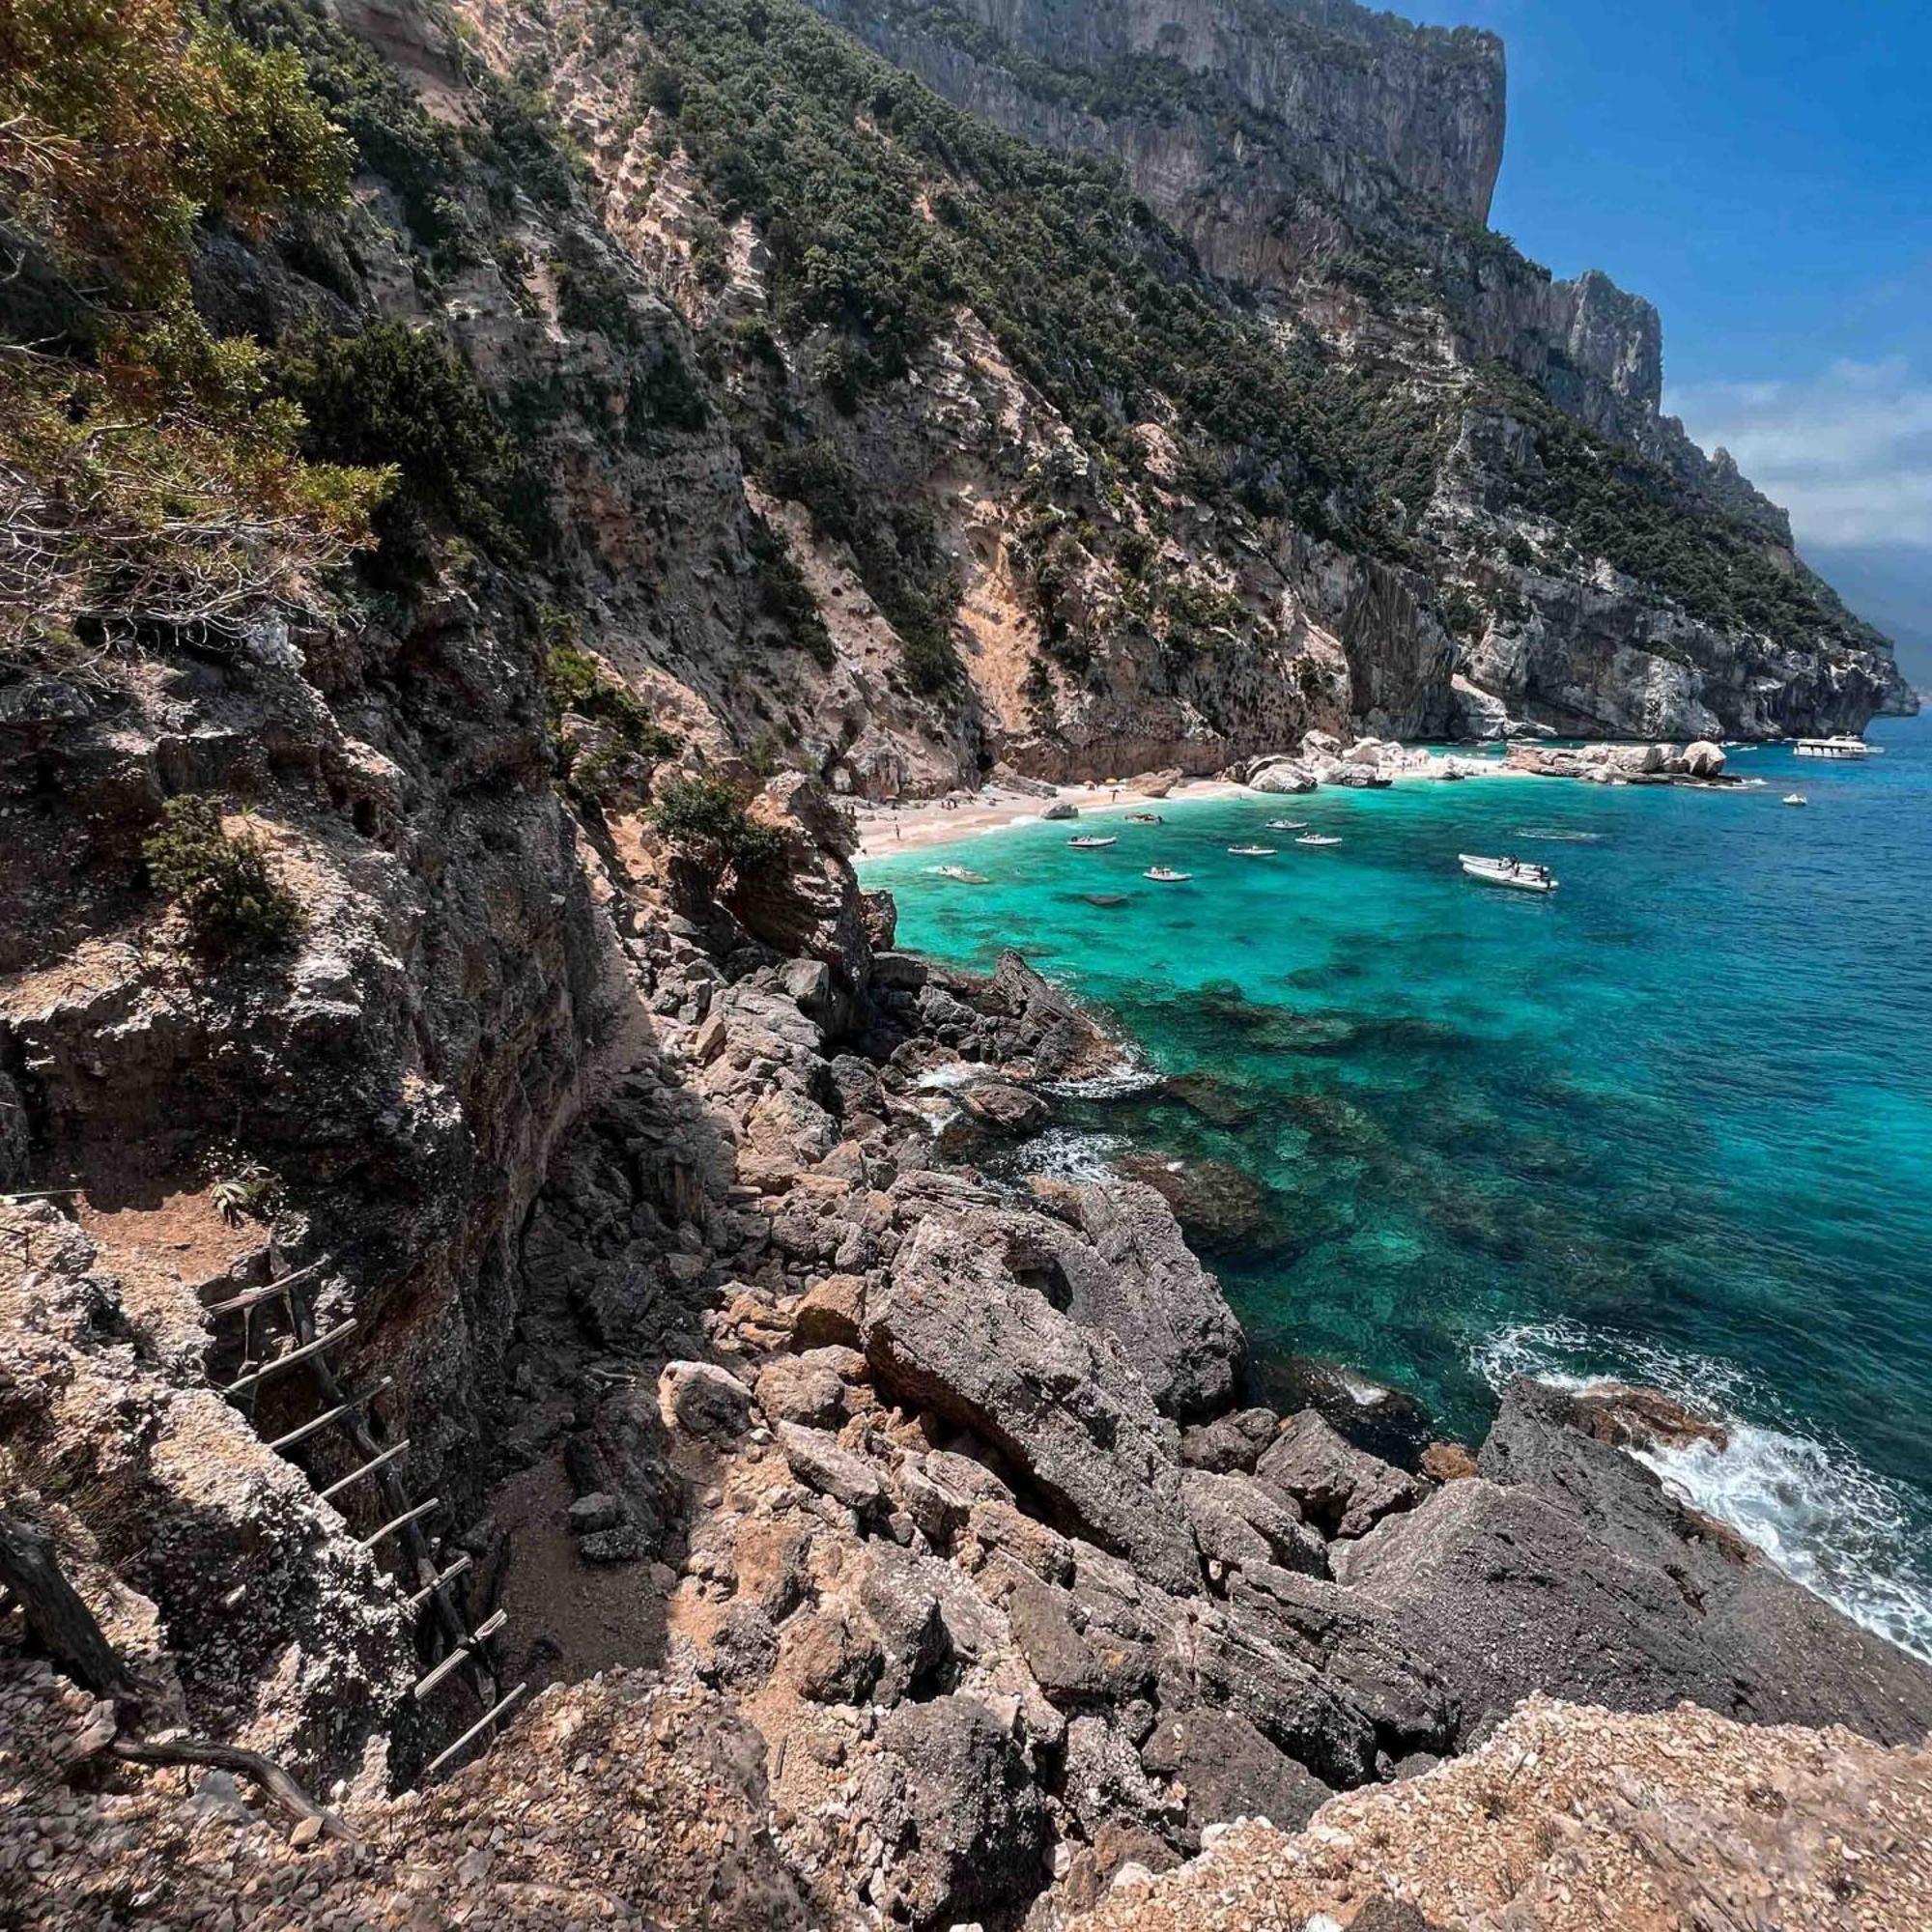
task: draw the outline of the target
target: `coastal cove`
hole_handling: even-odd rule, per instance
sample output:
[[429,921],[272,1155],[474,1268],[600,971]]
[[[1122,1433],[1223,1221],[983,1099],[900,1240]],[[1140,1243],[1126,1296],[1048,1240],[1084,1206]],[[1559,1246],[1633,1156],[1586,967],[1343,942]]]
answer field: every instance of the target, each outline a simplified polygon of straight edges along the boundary
[[[1113,848],[1070,851],[1068,824],[1030,824],[865,863],[864,883],[895,893],[901,945],[960,965],[990,966],[1007,945],[1105,1012],[1159,1074],[1194,1080],[1059,1100],[1059,1124],[1014,1164],[1089,1171],[1137,1155],[1181,1165],[1210,1258],[1264,1363],[1314,1354],[1413,1391],[1443,1433],[1478,1439],[1507,1375],[1626,1376],[1713,1408],[1732,1424],[1726,1448],[1682,1451],[1659,1471],[1853,1616],[1932,1656],[1932,970],[1922,925],[1932,895],[1932,723],[1876,724],[1869,764],[1823,768],[1776,746],[1734,751],[1731,772],[1766,783],[1722,791],[1586,785],[1538,780],[1165,803],[1160,827],[1104,821]],[[1548,898],[1485,889],[1460,876],[1457,851],[1509,852],[1548,865],[1563,883]],[[1270,816],[1303,820],[1344,842],[1312,850],[1263,828]],[[1194,875],[1165,887],[1141,876],[1156,862]],[[1269,859],[1229,855],[1249,838],[1279,847]],[[940,864],[969,867],[983,885],[941,876]]]

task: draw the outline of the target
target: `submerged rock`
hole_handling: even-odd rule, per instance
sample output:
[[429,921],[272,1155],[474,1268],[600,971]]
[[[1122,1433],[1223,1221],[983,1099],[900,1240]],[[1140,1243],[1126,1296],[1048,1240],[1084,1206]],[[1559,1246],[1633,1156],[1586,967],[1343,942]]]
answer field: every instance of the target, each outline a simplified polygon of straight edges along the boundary
[[1253,1246],[1268,1231],[1264,1196],[1260,1184],[1231,1163],[1192,1157],[1171,1159],[1157,1153],[1146,1152],[1122,1155],[1113,1164],[1124,1177],[1151,1187],[1167,1201],[1185,1234],[1208,1254]]

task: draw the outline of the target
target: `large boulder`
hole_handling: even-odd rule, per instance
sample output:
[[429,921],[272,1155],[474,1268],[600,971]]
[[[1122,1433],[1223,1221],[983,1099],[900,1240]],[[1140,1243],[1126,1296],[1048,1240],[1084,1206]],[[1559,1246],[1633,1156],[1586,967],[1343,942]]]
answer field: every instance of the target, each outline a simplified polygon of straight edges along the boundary
[[1255,1567],[1234,1574],[1228,1585],[1230,1618],[1243,1631],[1297,1657],[1315,1669],[1325,1691],[1355,1720],[1366,1725],[1381,1754],[1393,1760],[1419,1750],[1441,1753],[1457,1734],[1457,1708],[1449,1684],[1411,1639],[1402,1618],[1327,1577],[1276,1567]]
[[1079,1237],[1071,1238],[1053,1222],[1044,1223],[1064,1290],[1055,1299],[1074,1321],[1115,1336],[1161,1411],[1185,1422],[1228,1407],[1238,1386],[1247,1350],[1243,1332],[1216,1283],[1186,1246],[1173,1212],[1159,1194],[1140,1183],[1052,1183],[1037,1187],[1037,1198]]
[[1079,1005],[1037,972],[1017,952],[1008,951],[990,977],[930,968],[921,1009],[931,1020],[934,996],[943,996],[948,1015],[959,1028],[961,1042],[973,1056],[990,1065],[1024,1063],[1036,1077],[1055,1080],[1077,1079],[1118,1071],[1122,1049]]
[[985,1703],[959,1694],[899,1706],[879,1727],[877,1751],[867,1768],[857,1809],[886,1842],[892,1857],[876,1902],[916,1927],[939,1927],[997,1915],[1002,1907],[1025,1903],[1045,1883],[1046,1809],[1020,1741]]
[[871,929],[881,923],[877,907],[869,915],[849,860],[858,843],[849,812],[805,773],[785,772],[768,781],[747,809],[750,820],[780,835],[780,858],[733,876],[724,902],[751,936],[788,957],[810,956],[830,965],[845,992],[865,985],[872,952]]
[[1189,1593],[1200,1590],[1199,1564],[1180,1506],[1177,1430],[1157,1409],[1148,1387],[1111,1336],[1082,1325],[1015,1276],[1002,1252],[965,1218],[938,1212],[921,1220],[895,1258],[888,1290],[867,1297],[865,1350],[881,1383],[994,1444],[1019,1469],[1065,1528],[1131,1560],[1164,1587]]
[[1709,779],[1720,776],[1725,769],[1726,754],[1719,745],[1707,740],[1699,740],[1687,746],[1682,755],[1683,769],[1688,776],[1696,779]]
[[1299,760],[1283,758],[1266,762],[1254,769],[1246,781],[1247,789],[1270,795],[1288,795],[1304,793],[1316,790],[1318,781],[1310,768]]
[[1117,1172],[1153,1188],[1168,1203],[1184,1233],[1203,1253],[1220,1253],[1253,1246],[1268,1225],[1264,1191],[1248,1174],[1231,1163],[1205,1158],[1173,1159],[1149,1151],[1126,1153],[1114,1163]]
[[1237,1817],[1264,1818],[1284,1831],[1294,1832],[1333,1794],[1299,1763],[1282,1753],[1238,1712],[1198,1708],[1162,1718],[1140,1749],[1143,1769],[1175,1783],[1184,1792],[1185,1819],[1192,1832]]
[[1842,1723],[1885,1743],[1917,1741],[1932,1726],[1932,1669],[1851,1623],[1718,1525],[1673,1500],[1651,1472],[1617,1449],[1571,1427],[1572,1397],[1520,1380],[1511,1386],[1480,1459],[1482,1476],[1449,1484],[1418,1508],[1387,1518],[1359,1541],[1331,1548],[1331,1563],[1342,1581],[1398,1615],[1409,1642],[1439,1671],[1461,1704],[1463,1735],[1536,1690],[1631,1711],[1663,1710],[1685,1698],[1755,1722]]
[[1299,1515],[1247,1475],[1186,1469],[1181,1476],[1181,1500],[1203,1556],[1227,1571],[1270,1566],[1316,1575],[1326,1575],[1326,1553],[1321,1539],[1301,1521]]

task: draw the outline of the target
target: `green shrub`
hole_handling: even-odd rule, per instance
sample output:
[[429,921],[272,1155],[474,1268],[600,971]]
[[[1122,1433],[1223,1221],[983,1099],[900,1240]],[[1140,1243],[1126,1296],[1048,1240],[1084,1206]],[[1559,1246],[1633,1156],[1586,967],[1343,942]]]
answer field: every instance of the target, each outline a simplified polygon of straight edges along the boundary
[[706,426],[710,412],[701,386],[693,376],[672,342],[663,342],[654,360],[646,361],[634,376],[631,394],[630,420],[658,428],[694,432]]
[[758,606],[761,614],[783,627],[788,642],[807,652],[821,668],[829,668],[836,659],[833,640],[803,575],[782,539],[759,521],[754,526],[749,546],[759,580]]
[[193,303],[189,277],[198,227],[211,218],[252,232],[292,212],[322,221],[345,199],[353,155],[288,50],[261,52],[188,0],[15,0],[0,7],[0,209],[9,341],[0,361],[0,469],[7,499],[7,552],[0,606],[0,662],[105,675],[108,649],[231,638],[261,610],[313,608],[317,584],[369,539],[369,518],[391,479],[299,461],[298,415],[266,390],[263,352],[251,339],[213,336]]
[[314,331],[290,339],[274,358],[278,384],[306,417],[302,453],[339,463],[394,466],[403,486],[377,519],[385,549],[410,544],[414,524],[441,519],[484,546],[520,559],[539,545],[548,528],[542,492],[527,475],[510,436],[459,356],[434,333],[386,319],[346,335]]
[[297,898],[273,877],[264,846],[251,835],[233,836],[224,829],[217,803],[206,794],[185,794],[165,802],[160,827],[144,841],[144,854],[153,886],[182,909],[194,947],[213,958],[270,953],[290,947],[305,927],[306,920]]
[[1438,611],[1443,627],[1454,636],[1467,639],[1474,639],[1483,629],[1483,613],[1472,598],[1462,588],[1451,588],[1438,598]]
[[632,690],[604,678],[594,658],[576,641],[575,626],[565,613],[547,607],[539,618],[546,645],[541,673],[547,722],[553,734],[559,733],[565,714],[572,713],[609,726],[623,750],[647,760],[661,760],[674,754],[679,741],[654,719]]
[[855,472],[829,440],[821,440],[772,451],[760,470],[761,480],[777,495],[804,505],[821,535],[849,546],[860,580],[900,638],[907,681],[919,695],[936,696],[957,685],[962,670],[950,633],[958,598],[957,582],[942,553],[929,510],[904,500],[872,506]]
[[556,283],[558,318],[567,328],[602,334],[618,350],[635,346],[639,338],[639,325],[624,277],[583,246],[557,259],[553,266]]
[[659,785],[646,813],[651,822],[680,855],[691,859],[715,875],[729,865],[742,875],[774,866],[782,855],[783,838],[777,830],[750,822],[743,794],[724,779],[707,775],[671,777]]

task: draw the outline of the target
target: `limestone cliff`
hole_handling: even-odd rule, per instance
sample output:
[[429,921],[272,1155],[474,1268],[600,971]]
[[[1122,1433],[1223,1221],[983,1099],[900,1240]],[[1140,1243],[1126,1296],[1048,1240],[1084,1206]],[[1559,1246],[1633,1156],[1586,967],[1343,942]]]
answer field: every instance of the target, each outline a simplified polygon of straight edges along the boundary
[[[1347,4],[1168,9],[987,7],[965,0],[814,0],[821,10],[960,105],[1027,140],[1111,158],[1215,274],[1254,290],[1279,313],[1314,327],[1347,354],[1395,357],[1410,381],[1499,363],[1610,447],[1634,454],[1647,493],[1675,519],[1712,521],[1775,571],[1803,578],[1784,515],[1748,485],[1723,452],[1709,460],[1661,410],[1663,344],[1657,310],[1595,270],[1559,282],[1483,226],[1502,152],[1503,51],[1490,35],[1424,29]],[[1520,496],[1519,469],[1544,468],[1548,451],[1518,446],[1471,492],[1447,483],[1430,519],[1438,584],[1484,628],[1463,668],[1518,713],[1566,729],[1637,735],[1696,728],[1754,735],[1858,721],[1905,698],[1881,639],[1844,617],[1815,582],[1819,614],[1804,643],[1767,653],[1765,626],[1747,612],[1699,610],[1667,581],[1608,554],[1626,582],[1597,586],[1617,606],[1612,641],[1597,619],[1575,622],[1531,582],[1497,571],[1461,514],[1471,498]],[[1479,384],[1462,385],[1463,440],[1492,428]],[[1717,633],[1688,655],[1663,636],[1686,618]],[[1537,532],[1508,517],[1490,535],[1516,551]]]

